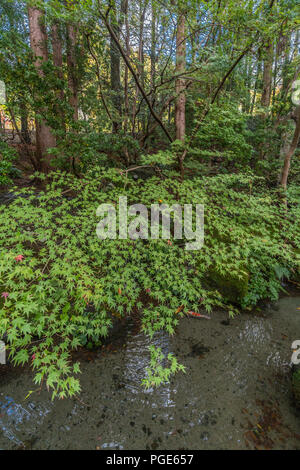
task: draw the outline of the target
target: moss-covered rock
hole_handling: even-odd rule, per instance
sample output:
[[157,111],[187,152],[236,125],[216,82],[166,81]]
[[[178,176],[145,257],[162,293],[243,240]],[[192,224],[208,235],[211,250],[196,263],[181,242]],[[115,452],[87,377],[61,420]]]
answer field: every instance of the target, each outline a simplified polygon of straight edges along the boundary
[[229,302],[236,304],[241,304],[243,298],[247,295],[248,291],[249,275],[246,271],[242,271],[223,274],[221,274],[216,271],[210,271],[207,276],[207,281],[210,286],[217,289]]

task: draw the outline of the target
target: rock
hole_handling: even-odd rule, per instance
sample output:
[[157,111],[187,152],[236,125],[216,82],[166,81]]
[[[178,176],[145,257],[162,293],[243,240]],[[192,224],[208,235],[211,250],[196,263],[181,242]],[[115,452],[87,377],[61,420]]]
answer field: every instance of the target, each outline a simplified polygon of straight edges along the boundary
[[225,275],[220,274],[216,271],[212,271],[207,274],[207,279],[209,286],[215,288],[225,297],[232,303],[240,305],[243,299],[248,292],[249,274],[245,271],[241,271],[238,273],[229,273]]

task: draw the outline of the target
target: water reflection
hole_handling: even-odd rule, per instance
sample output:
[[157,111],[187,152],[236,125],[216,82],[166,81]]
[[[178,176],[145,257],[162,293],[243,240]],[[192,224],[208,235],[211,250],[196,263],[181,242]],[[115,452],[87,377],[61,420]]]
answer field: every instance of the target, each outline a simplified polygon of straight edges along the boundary
[[50,408],[43,405],[38,405],[33,402],[29,402],[24,405],[15,402],[13,398],[9,396],[4,396],[0,393],[0,428],[2,430],[5,437],[19,445],[22,445],[22,441],[17,436],[20,429],[20,425],[26,424],[26,430],[30,433],[31,429],[35,428],[37,422],[41,423],[44,417],[50,412]]
[[[210,322],[187,320],[181,324],[175,340],[163,332],[159,332],[151,339],[130,325],[125,341],[122,331],[122,348],[115,351],[116,355],[99,353],[96,360],[83,365],[82,383],[83,395],[77,399],[51,402],[51,397],[48,393],[32,395],[26,402],[23,398],[31,384],[29,376],[19,375],[0,386],[0,437],[0,447],[9,448],[24,446],[30,439],[36,438],[33,448],[96,448],[110,450],[144,448],[154,449],[231,448],[245,448],[245,434],[251,447],[256,446],[258,438],[262,447],[268,447],[271,440],[273,448],[297,448],[296,433],[300,434],[299,422],[292,404],[289,365],[291,354],[290,343],[300,335],[298,306],[300,299],[281,299],[280,309],[271,316],[240,315],[229,324],[221,321],[225,317],[215,314]],[[146,391],[140,384],[146,376],[146,369],[150,364],[149,345],[160,347],[164,355],[173,352],[186,367],[186,374],[179,374],[168,384]]]
[[165,356],[170,353],[170,338],[165,332],[161,331],[156,333],[152,339],[141,333],[134,335],[129,335],[128,341],[126,346],[125,359],[125,369],[123,374],[125,387],[131,395],[129,398],[131,400],[140,399],[144,402],[149,403],[152,408],[163,407],[168,408],[176,406],[172,395],[176,393],[176,388],[171,388],[169,384],[164,384],[157,389],[150,388],[144,390],[141,395],[141,385],[142,381],[147,375],[146,369],[150,364],[150,356],[149,347],[153,345],[160,348]]
[[248,342],[251,347],[256,349],[264,346],[266,342],[270,341],[273,333],[273,330],[270,323],[265,320],[261,318],[255,318],[246,321],[244,326],[240,333],[240,339]]

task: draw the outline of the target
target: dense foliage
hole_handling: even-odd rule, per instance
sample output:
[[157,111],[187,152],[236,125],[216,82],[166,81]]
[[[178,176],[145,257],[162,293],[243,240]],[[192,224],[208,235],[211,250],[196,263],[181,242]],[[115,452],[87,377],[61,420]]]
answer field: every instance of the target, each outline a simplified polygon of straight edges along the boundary
[[0,153],[1,157],[0,164],[0,184],[3,185],[12,184],[12,177],[15,176],[18,171],[14,168],[13,164],[17,157],[17,154],[15,150],[9,146],[4,142],[0,140]]
[[[214,308],[225,308],[231,316],[243,309],[252,309],[262,299],[276,300],[288,278],[299,285],[300,164],[299,159],[300,113],[299,90],[299,6],[297,0],[164,0],[21,0],[0,0],[0,183],[10,204],[0,204],[0,340],[5,339],[11,359],[17,364],[30,363],[36,372],[35,382],[45,385],[61,398],[79,391],[79,365],[72,360],[72,351],[81,346],[90,348],[99,346],[117,318],[135,315],[146,333],[152,335],[162,329],[173,335],[182,315],[190,311],[211,313]],[[141,203],[149,207],[152,203],[205,205],[205,243],[201,250],[191,252],[184,249],[185,240],[98,240],[96,208],[103,203],[118,205],[118,196],[127,196],[128,204]],[[183,368],[172,354],[165,358],[162,351],[151,348],[150,366],[144,384],[148,387],[169,379],[171,374]]]
[[[149,335],[163,328],[172,335],[183,312],[204,310],[210,313],[213,307],[225,307],[231,315],[238,311],[239,306],[251,308],[262,298],[276,299],[281,289],[280,279],[299,276],[300,243],[299,228],[299,188],[290,187],[292,203],[288,214],[274,191],[265,190],[265,180],[250,174],[196,178],[182,183],[175,173],[169,172],[165,178],[154,176],[145,180],[123,175],[116,169],[91,170],[82,180],[64,173],[54,174],[50,183],[40,193],[30,188],[14,192],[16,197],[7,207],[1,206],[2,227],[0,237],[1,254],[0,263],[1,287],[0,336],[6,336],[11,356],[16,364],[32,363],[37,372],[35,380],[38,384],[43,381],[61,397],[79,391],[79,383],[73,375],[79,372],[79,365],[71,362],[71,351],[80,346],[98,345],[107,334],[115,316],[129,316],[135,311],[139,312],[143,328]],[[186,251],[181,240],[99,240],[96,235],[97,218],[96,209],[100,203],[118,204],[118,198],[123,195],[128,196],[128,204],[142,201],[148,208],[153,203],[203,203],[205,207],[205,245],[200,251]],[[168,372],[162,368],[161,379],[168,377]],[[172,361],[171,370],[176,371],[178,364]]]

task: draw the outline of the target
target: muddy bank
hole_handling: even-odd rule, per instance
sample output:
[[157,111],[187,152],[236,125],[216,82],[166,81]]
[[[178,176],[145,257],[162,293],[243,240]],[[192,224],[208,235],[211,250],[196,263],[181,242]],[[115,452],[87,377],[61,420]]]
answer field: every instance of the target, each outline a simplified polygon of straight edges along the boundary
[[186,374],[178,374],[170,383],[155,390],[144,391],[140,386],[149,358],[147,346],[152,343],[130,325],[120,334],[118,345],[108,345],[96,355],[87,356],[82,365],[81,383],[83,392],[78,399],[51,402],[49,394],[44,390],[40,393],[33,393],[28,399],[24,400],[29,390],[35,390],[31,371],[22,371],[2,366],[0,372],[0,449],[57,449],[231,449],[300,449],[300,414],[294,406],[291,385],[291,343],[300,336],[300,297],[282,298],[276,307],[259,312],[241,315],[229,321],[227,315],[221,312],[213,313],[211,320],[182,319],[174,339],[162,334],[156,335],[155,342],[165,352],[173,351],[186,367]]

